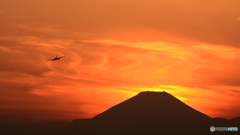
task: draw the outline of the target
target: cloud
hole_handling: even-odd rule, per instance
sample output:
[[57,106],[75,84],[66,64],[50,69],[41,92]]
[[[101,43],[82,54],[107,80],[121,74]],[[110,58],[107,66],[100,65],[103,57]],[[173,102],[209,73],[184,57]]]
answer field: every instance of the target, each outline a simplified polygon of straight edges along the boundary
[[17,26],[20,28],[27,30],[35,31],[44,32],[58,32],[59,30],[58,31],[57,26],[48,25],[41,27],[33,27],[25,25],[18,24]]
[[[197,44],[184,47],[182,45],[165,42],[121,42],[109,40],[97,40],[89,41],[61,39],[46,39],[35,37],[24,37],[11,38],[9,37],[2,37],[3,41],[0,50],[3,54],[1,58],[2,63],[1,70],[4,71],[25,73],[31,75],[46,77],[60,78],[64,80],[79,81],[85,82],[90,81],[103,84],[111,80],[115,80],[121,82],[128,82],[146,84],[151,83],[157,85],[157,83],[192,83],[196,84],[203,83],[209,83],[216,84],[220,82],[218,80],[226,78],[229,73],[233,74],[236,72],[234,67],[239,66],[232,62],[238,60],[240,50],[233,47],[228,47],[205,44]],[[64,62],[55,62],[46,61],[50,58],[55,56],[55,54],[66,55],[61,61]],[[231,82],[238,80],[237,76],[232,75],[228,80]],[[209,77],[205,77],[210,71],[213,76]],[[225,65],[222,65],[223,62],[229,63]],[[218,70],[214,69],[218,64]],[[138,73],[144,70],[144,73],[140,74]],[[136,79],[128,80],[129,77]],[[149,76],[147,80],[143,79]]]

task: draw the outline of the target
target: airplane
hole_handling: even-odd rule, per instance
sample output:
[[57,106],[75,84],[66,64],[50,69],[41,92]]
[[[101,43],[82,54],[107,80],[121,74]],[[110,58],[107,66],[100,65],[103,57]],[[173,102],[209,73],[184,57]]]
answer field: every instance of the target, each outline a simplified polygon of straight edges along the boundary
[[59,57],[58,58],[56,54],[56,57],[52,59],[48,59],[54,61],[59,60],[64,57],[66,56]]

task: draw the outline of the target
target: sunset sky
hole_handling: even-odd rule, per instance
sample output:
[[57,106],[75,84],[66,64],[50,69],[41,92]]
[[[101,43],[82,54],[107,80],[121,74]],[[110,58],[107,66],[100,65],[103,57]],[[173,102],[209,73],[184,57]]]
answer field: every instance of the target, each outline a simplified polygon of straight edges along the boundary
[[[0,119],[13,120],[65,120],[70,121],[77,118],[90,118],[115,105],[133,96],[142,91],[167,91],[190,106],[212,117],[234,118],[240,115],[240,0],[124,0],[21,0],[0,0]],[[66,56],[59,61],[48,61],[54,56]]]

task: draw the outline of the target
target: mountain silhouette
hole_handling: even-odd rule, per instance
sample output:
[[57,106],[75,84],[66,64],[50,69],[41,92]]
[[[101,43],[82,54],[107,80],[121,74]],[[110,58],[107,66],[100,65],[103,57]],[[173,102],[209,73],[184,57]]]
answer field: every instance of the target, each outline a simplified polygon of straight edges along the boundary
[[73,132],[77,134],[81,133],[86,134],[109,134],[130,135],[134,134],[138,135],[141,134],[145,135],[152,134],[189,134],[194,135],[198,134],[201,135],[210,134],[214,134],[209,130],[210,126],[214,126],[213,124],[220,126],[222,125],[227,126],[227,125],[236,126],[236,123],[240,122],[239,118],[233,119],[234,120],[218,119],[219,118],[214,119],[192,108],[170,94],[166,92],[152,92],[148,91],[146,92],[142,92],[135,96],[119,104],[114,106],[100,114],[96,116],[91,119],[82,119],[74,120],[69,131]]
[[204,120],[208,120],[211,118],[210,117],[204,114],[199,112],[185,104],[179,100],[168,93],[164,92],[152,92],[148,91],[146,92],[142,92],[135,96],[121,103],[94,117],[93,120],[104,120],[109,121],[116,120],[121,121],[125,119],[129,121],[133,120],[135,123],[135,120],[140,120],[142,121],[143,119],[147,121],[149,120],[151,123],[155,121],[157,122],[161,121],[166,120],[168,121],[172,119],[175,120],[179,120],[179,121],[184,118],[185,122],[188,121],[198,121],[199,119]]
[[52,135],[212,135],[239,134],[239,131],[235,132],[224,131],[220,132],[211,132],[210,129],[211,126],[218,127],[240,127],[240,116],[230,120],[222,118],[212,118],[192,108],[170,94],[166,92],[152,92],[148,91],[146,92],[142,92],[131,98],[114,106],[90,119],[79,119],[73,120],[71,124],[65,126],[60,123],[43,123],[27,125],[22,124],[18,125],[13,125],[7,126],[5,122],[0,125],[4,130],[0,131],[0,134],[9,135]]

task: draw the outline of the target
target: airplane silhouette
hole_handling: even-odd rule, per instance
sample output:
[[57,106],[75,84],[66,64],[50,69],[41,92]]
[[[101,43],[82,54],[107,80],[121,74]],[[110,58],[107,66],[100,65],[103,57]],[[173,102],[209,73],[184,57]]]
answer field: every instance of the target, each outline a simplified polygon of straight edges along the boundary
[[56,54],[56,57],[52,59],[48,59],[54,61],[59,60],[64,57],[66,56],[59,57],[58,58]]

